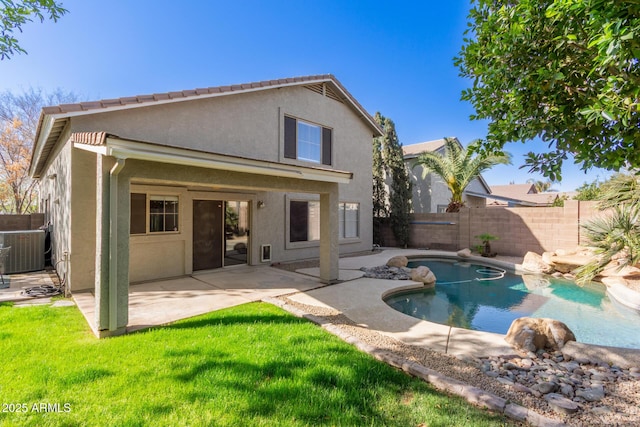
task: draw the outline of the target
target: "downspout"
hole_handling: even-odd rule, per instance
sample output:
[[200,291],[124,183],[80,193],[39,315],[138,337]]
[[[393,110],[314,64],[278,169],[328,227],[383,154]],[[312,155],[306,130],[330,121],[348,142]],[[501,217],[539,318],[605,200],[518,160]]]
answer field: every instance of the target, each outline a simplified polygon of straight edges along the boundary
[[118,176],[125,165],[125,159],[117,159],[116,163],[110,171],[109,204],[109,215],[110,219],[109,238],[109,330],[113,331],[117,329],[118,302],[117,279],[118,270],[117,257],[118,231]]

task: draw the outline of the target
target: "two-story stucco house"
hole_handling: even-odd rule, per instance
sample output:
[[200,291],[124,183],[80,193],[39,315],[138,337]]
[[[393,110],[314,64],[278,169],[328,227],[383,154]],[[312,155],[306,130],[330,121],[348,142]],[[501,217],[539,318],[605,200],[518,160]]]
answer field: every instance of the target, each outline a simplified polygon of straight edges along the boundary
[[94,289],[96,304],[96,329],[106,335],[122,331],[128,323],[128,290],[131,283],[174,277],[240,264],[254,265],[320,257],[320,278],[327,283],[338,279],[338,254],[368,250],[372,247],[371,140],[382,133],[372,118],[333,75],[320,75],[48,107],[42,110],[29,173],[40,181],[41,205],[52,232],[53,260],[66,277],[71,291]]
[[[423,167],[418,165],[414,168],[414,164],[419,155],[424,152],[434,152],[444,153],[445,139],[431,141],[403,146],[403,156],[413,188],[412,203],[414,213],[444,213],[451,199],[451,193],[440,177],[430,173],[423,176]],[[486,203],[483,196],[488,195],[492,192],[484,179],[481,175],[480,177],[472,181],[463,193],[463,199],[467,207],[484,207]]]

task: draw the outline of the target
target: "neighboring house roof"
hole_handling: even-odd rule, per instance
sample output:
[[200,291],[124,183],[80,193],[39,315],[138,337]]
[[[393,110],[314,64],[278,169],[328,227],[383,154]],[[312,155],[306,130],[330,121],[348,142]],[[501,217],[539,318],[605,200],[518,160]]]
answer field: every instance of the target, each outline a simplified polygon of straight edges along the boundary
[[[484,195],[487,199],[487,206],[503,206],[512,205],[534,207],[542,207],[552,205],[557,198],[562,197],[566,197],[571,198],[575,192],[546,192],[538,193],[533,183],[521,184],[497,185],[491,187],[491,196]],[[483,195],[477,194],[478,198]]]
[[417,157],[420,153],[427,151],[435,151],[439,150],[444,146],[445,142],[445,138],[436,140],[418,143],[405,146],[402,147],[404,156],[405,159]]
[[383,136],[382,130],[373,118],[344,87],[335,76],[328,74],[307,76],[264,81],[234,85],[213,87],[120,98],[60,105],[43,108],[40,116],[33,148],[29,171],[32,176],[38,177],[51,151],[71,117],[85,115],[171,103],[239,94],[244,93],[274,89],[291,86],[304,86],[310,89],[351,107],[354,111],[369,127],[372,131],[374,136]]
[[532,183],[527,183],[523,184],[496,185],[491,187],[492,191],[492,194],[506,197],[515,198],[528,194],[534,194],[538,193],[534,184]]
[[[405,161],[412,160],[418,157],[422,153],[426,151],[442,151],[445,145],[446,140],[444,138],[436,140],[429,141],[403,146],[403,157]],[[478,175],[478,179],[482,186],[486,189],[487,193],[491,193],[491,189],[487,182],[484,179],[482,175]],[[453,139],[462,147],[462,145],[456,137],[449,137]],[[469,195],[475,195],[470,192],[465,190],[465,193]]]

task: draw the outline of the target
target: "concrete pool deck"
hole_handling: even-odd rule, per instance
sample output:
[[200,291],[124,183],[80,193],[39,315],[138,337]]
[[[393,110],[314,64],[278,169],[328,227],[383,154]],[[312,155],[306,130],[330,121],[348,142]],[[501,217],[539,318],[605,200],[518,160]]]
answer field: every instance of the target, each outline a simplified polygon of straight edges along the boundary
[[[454,252],[423,250],[397,250],[393,249],[363,256],[340,259],[340,277],[345,282],[287,296],[289,300],[302,304],[324,308],[332,308],[341,312],[355,323],[407,344],[458,356],[465,355],[474,357],[513,354],[514,350],[504,341],[504,335],[500,334],[468,330],[421,320],[399,312],[390,307],[384,302],[384,298],[391,293],[404,290],[421,288],[422,284],[417,282],[363,278],[360,268],[384,265],[389,258],[398,255],[413,257],[441,257],[458,258]],[[570,342],[561,350],[574,358],[584,358],[623,367],[640,366],[640,350],[599,346],[574,342]],[[518,270],[517,258],[493,260],[477,257],[472,257],[467,260],[494,265],[511,270]],[[296,271],[313,277],[320,273],[318,269],[309,268]]]

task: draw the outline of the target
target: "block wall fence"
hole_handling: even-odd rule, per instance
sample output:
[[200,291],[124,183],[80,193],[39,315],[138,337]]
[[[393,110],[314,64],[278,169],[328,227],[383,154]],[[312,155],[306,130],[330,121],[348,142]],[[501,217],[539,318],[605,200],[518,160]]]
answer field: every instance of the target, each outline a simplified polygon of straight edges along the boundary
[[[485,233],[497,236],[498,240],[491,242],[492,250],[502,255],[513,256],[524,256],[529,250],[539,253],[561,249],[572,250],[584,241],[581,231],[581,225],[602,213],[596,209],[596,202],[591,201],[587,202],[566,199],[564,207],[506,207],[464,208],[458,213],[432,213],[412,215],[409,247],[414,248],[423,248],[447,250],[457,250],[463,248],[473,248],[481,243],[475,236]],[[381,230],[385,246],[396,246],[390,227],[386,223]]]
[[22,215],[16,214],[0,214],[0,231],[14,231],[35,230],[44,225],[44,213],[34,213],[32,214],[26,214]]

